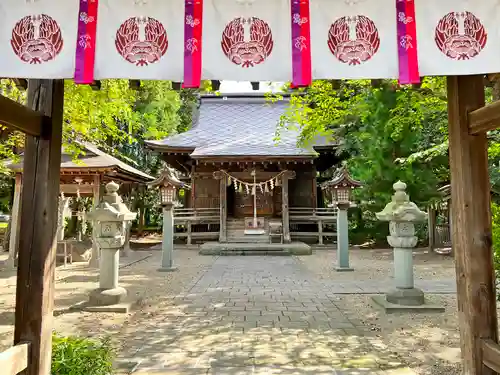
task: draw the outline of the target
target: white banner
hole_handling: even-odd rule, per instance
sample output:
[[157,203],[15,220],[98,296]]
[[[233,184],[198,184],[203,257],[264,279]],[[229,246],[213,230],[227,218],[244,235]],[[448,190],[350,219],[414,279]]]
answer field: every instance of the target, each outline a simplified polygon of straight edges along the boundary
[[205,0],[203,14],[203,52],[202,79],[245,81],[291,81],[292,75],[291,30],[290,0]]
[[95,74],[95,79],[112,78],[149,79],[181,81],[183,77],[184,46],[184,0],[99,0],[96,49]]
[[464,0],[416,0],[415,4],[419,67],[421,75],[462,75],[488,73],[500,71],[500,2],[495,0],[484,1]]
[[64,78],[72,78],[74,73],[79,0],[40,0],[36,1],[2,0],[0,4],[0,43],[2,54],[0,61],[0,77],[25,78],[47,78],[51,79]]
[[398,61],[396,35],[396,13],[394,0],[311,0],[311,40],[313,75],[313,79],[356,79],[379,78],[398,78]]

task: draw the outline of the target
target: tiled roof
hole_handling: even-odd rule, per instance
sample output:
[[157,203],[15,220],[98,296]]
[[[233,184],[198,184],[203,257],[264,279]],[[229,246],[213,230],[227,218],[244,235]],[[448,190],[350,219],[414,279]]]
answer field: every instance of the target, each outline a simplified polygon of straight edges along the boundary
[[[131,166],[108,154],[98,149],[95,145],[88,143],[82,143],[81,145],[85,154],[79,154],[75,161],[72,154],[64,150],[63,147],[61,158],[61,169],[74,169],[79,170],[84,169],[115,168],[124,172],[132,175],[144,181],[150,181],[155,179],[151,176]],[[17,171],[22,171],[23,167],[23,158],[22,155],[19,163],[11,164],[7,164],[8,168]]]
[[[316,152],[310,147],[301,147],[296,144],[300,133],[299,129],[280,129],[280,137],[276,140],[276,131],[281,117],[285,112],[288,106],[288,97],[276,103],[271,103],[262,95],[238,95],[202,97],[198,115],[192,127],[189,131],[169,137],[159,141],[147,141],[148,146],[156,150],[180,149],[189,149],[192,157],[223,156],[314,156]],[[315,146],[328,144],[324,139],[318,139]]]

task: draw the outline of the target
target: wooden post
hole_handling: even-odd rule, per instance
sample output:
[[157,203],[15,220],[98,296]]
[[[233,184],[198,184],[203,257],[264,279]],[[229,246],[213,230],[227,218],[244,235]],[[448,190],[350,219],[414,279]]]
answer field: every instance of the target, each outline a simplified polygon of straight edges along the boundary
[[226,219],[227,212],[226,207],[226,198],[227,182],[227,178],[225,174],[221,172],[214,172],[214,177],[220,181],[219,201],[220,211],[220,227],[219,242],[227,242]]
[[449,129],[449,147],[451,178],[452,212],[452,240],[455,254],[456,266],[458,312],[461,341],[461,348],[463,359],[463,373],[469,375],[495,374],[493,370],[482,368],[481,339],[489,339],[498,342],[495,283],[492,252],[490,198],[490,187],[489,183],[486,133],[469,135],[467,113],[484,106],[484,95],[483,76],[475,76],[451,76],[447,78]]
[[430,207],[428,209],[428,240],[429,244],[428,245],[429,251],[433,251],[435,246],[435,232],[436,216],[436,212],[434,208]]
[[285,172],[282,176],[282,213],[283,239],[284,243],[290,243],[291,241],[290,229],[289,216],[289,205],[288,198],[289,196],[288,185],[289,174]]
[[51,363],[51,343],[54,295],[54,286],[56,255],[56,236],[62,137],[64,80],[30,80],[28,91],[28,106],[51,118],[43,125],[41,137],[26,136],[21,201],[21,234],[19,244],[19,254],[17,278],[14,344],[29,342],[30,348],[27,369],[21,374],[32,375],[49,375]]
[[319,245],[323,245],[323,223],[321,219],[319,219],[318,222],[318,243]]
[[20,214],[21,212],[20,207],[20,203],[22,183],[22,175],[18,172],[15,177],[15,183],[13,205],[11,215],[10,233],[9,248],[9,257],[7,261],[7,266],[13,268],[15,267],[18,252],[19,244]]
[[192,243],[192,225],[191,220],[188,220],[186,224],[187,230],[187,245],[191,245]]
[[[94,268],[99,268],[100,254],[100,250],[96,240],[96,229],[94,223],[92,223],[92,255],[90,260],[89,265]],[[100,201],[101,186],[101,182],[100,175],[96,174],[93,179],[93,209],[96,208]]]

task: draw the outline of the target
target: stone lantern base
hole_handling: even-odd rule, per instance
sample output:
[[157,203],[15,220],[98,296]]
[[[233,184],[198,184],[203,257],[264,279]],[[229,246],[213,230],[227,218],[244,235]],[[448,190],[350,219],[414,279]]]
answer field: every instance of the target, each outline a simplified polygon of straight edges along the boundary
[[420,312],[424,313],[429,312],[444,312],[445,308],[442,306],[428,303],[425,299],[424,294],[420,289],[415,288],[411,289],[400,289],[390,292],[385,295],[378,295],[372,297],[373,302],[378,306],[383,308],[386,313],[412,312],[413,313]]
[[127,290],[121,287],[116,287],[118,288],[110,289],[99,288],[92,291],[89,295],[89,304],[95,306],[106,306],[118,304],[123,301],[123,300],[127,295]]

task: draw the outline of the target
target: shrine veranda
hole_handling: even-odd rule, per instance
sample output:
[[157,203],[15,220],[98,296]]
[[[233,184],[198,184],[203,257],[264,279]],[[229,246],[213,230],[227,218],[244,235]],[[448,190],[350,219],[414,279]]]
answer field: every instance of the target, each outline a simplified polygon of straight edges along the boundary
[[484,75],[500,71],[500,3],[496,0],[474,1],[390,0],[291,0],[206,0],[202,1],[120,0],[3,0],[0,4],[0,45],[3,49],[0,61],[0,77],[28,80],[27,106],[22,106],[0,95],[0,123],[26,134],[21,204],[19,253],[14,344],[0,359],[0,366],[12,375],[24,370],[31,375],[49,375],[54,282],[54,238],[56,234],[63,116],[64,79],[72,79],[81,84],[90,84],[96,80],[110,78],[169,80],[182,83],[185,88],[197,88],[202,80],[272,81],[292,82],[292,86],[307,86],[315,79],[398,79],[402,84],[418,82],[422,75],[446,75],[449,107],[449,148],[453,207],[452,218],[454,225],[452,238],[456,262],[458,300],[464,373],[474,375],[500,373],[495,281],[492,258],[490,200],[486,132],[500,127],[500,101],[485,106]]

